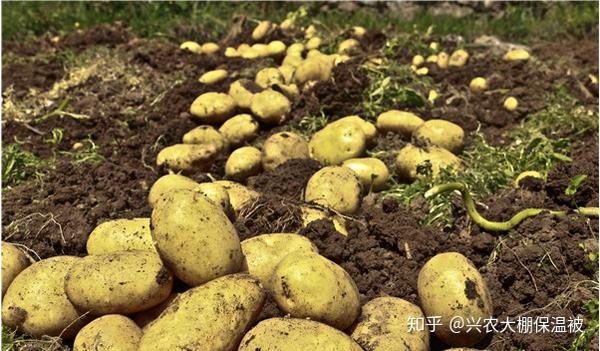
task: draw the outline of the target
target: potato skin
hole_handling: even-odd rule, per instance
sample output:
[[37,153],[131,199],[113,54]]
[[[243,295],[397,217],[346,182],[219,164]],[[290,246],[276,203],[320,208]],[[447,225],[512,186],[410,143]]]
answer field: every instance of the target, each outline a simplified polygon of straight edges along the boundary
[[154,321],[145,328],[140,344],[139,351],[186,350],[202,350],[225,351],[235,350],[244,333],[254,322],[262,309],[266,296],[265,292],[258,280],[246,274],[234,274],[218,278],[200,286],[191,289],[183,293],[169,305],[167,309]]
[[[35,337],[45,335],[56,336],[61,335],[67,339],[73,337],[84,324],[84,320],[76,321],[80,318],[80,314],[69,300],[65,292],[65,277],[71,266],[81,259],[73,256],[57,256],[34,263],[24,270],[15,278],[4,296],[2,306],[2,323],[11,328],[18,328],[22,331]],[[62,331],[69,326],[68,330]]]
[[221,185],[217,184],[213,182],[208,182],[199,184],[197,191],[204,195],[211,201],[216,204],[220,206],[229,219],[233,221],[235,220],[235,213],[232,206],[230,202],[229,195],[228,191]]
[[252,176],[259,174],[262,170],[261,151],[254,147],[246,146],[237,149],[232,152],[226,162],[225,167],[225,174],[231,179],[242,181]]
[[221,208],[209,200],[202,194],[187,190],[176,190],[164,195],[154,208],[151,217],[151,232],[158,252],[165,263],[173,272],[176,276],[190,286],[196,286],[218,277],[237,272],[241,269],[243,258],[239,238],[235,229]]
[[355,172],[346,167],[331,166],[322,168],[311,177],[308,182],[305,191],[304,199],[308,202],[314,202],[320,205],[325,206],[344,214],[351,214],[356,212],[360,208],[362,187],[359,178]]
[[259,279],[262,285],[269,291],[271,284],[270,280],[274,270],[278,263],[288,254],[296,250],[309,251],[317,253],[318,249],[313,245],[309,239],[301,235],[290,233],[274,233],[272,234],[263,234],[245,240],[241,242],[242,250],[245,256],[244,269],[251,275]]
[[129,314],[145,310],[159,304],[167,298],[171,292],[173,281],[173,277],[162,262],[157,254],[153,252],[137,251],[120,251],[113,253],[87,256],[72,265],[65,279],[65,291],[70,301],[81,311],[89,311],[91,315],[100,315],[117,313],[122,314]]
[[429,332],[426,328],[422,331],[409,332],[408,322],[409,318],[424,319],[423,313],[419,307],[405,300],[395,297],[380,297],[366,303],[362,308],[362,312],[358,323],[354,328],[351,337],[366,350],[379,351],[429,351]]
[[234,114],[236,106],[234,99],[230,96],[224,93],[208,92],[210,93],[205,93],[197,97],[193,102],[190,108],[190,113],[203,123],[212,124],[217,124],[223,122]]
[[367,140],[363,130],[357,123],[344,123],[343,124],[329,125],[314,134],[309,143],[309,150],[311,158],[316,160],[323,165],[338,165],[347,159],[359,157],[364,153]]
[[435,119],[433,120],[429,120],[422,124],[414,131],[413,138],[445,149],[453,153],[459,152],[462,148],[464,144],[464,131],[460,126],[445,120]]
[[252,112],[256,117],[257,119],[266,124],[272,125],[276,125],[280,124],[284,121],[291,110],[291,104],[288,98],[284,95],[271,89],[268,89],[253,95],[250,108]]
[[152,186],[149,192],[148,199],[151,208],[155,206],[155,205],[161,197],[163,193],[168,193],[175,189],[180,189],[197,190],[200,184],[189,178],[179,174],[170,173],[159,178]]
[[273,272],[271,283],[274,297],[279,307],[293,317],[304,318],[320,321],[341,330],[348,329],[360,314],[360,303],[358,290],[354,282],[347,272],[336,264],[322,256],[310,251],[294,251],[283,258]]
[[259,123],[249,114],[239,114],[225,121],[219,129],[219,131],[228,145],[236,147],[255,138],[259,129]]
[[136,325],[143,329],[147,325],[159,317],[162,312],[181,294],[177,292],[172,292],[170,296],[159,304],[147,310],[142,311],[134,314],[130,316],[132,320],[136,323]]
[[133,219],[121,219],[113,220],[102,223],[95,228],[89,236],[86,244],[86,248],[89,255],[112,253],[119,251],[138,250],[156,252],[152,240],[150,229],[150,218],[135,218]]
[[260,322],[244,336],[237,351],[279,351],[283,350],[288,351],[305,351],[309,350],[328,351],[360,351],[364,350],[347,335],[340,331],[325,324],[310,320],[305,319],[287,318],[271,318]]
[[364,191],[374,190],[375,191],[380,191],[384,189],[389,176],[389,172],[384,162],[376,158],[355,158],[344,161],[343,166],[352,169],[359,177]]
[[271,87],[276,84],[281,84],[284,82],[284,78],[278,68],[271,67],[267,67],[257,72],[255,79],[255,83],[263,89],[267,89]]
[[410,137],[416,129],[424,123],[425,123],[423,119],[413,113],[396,110],[391,110],[381,114],[377,117],[376,126],[378,130],[384,133],[389,132],[400,134],[406,137]]
[[198,171],[208,170],[213,163],[218,151],[213,145],[183,144],[177,144],[168,146],[161,150],[157,156],[156,162],[159,167],[163,166],[170,170],[188,172],[188,173]]
[[6,292],[6,291],[15,277],[32,263],[30,258],[16,246],[10,243],[2,241],[2,246],[2,297]]
[[443,168],[450,167],[456,169],[460,168],[461,163],[459,158],[447,150],[436,146],[432,146],[425,149],[419,148],[411,144],[407,144],[397,155],[395,163],[397,173],[403,178],[412,181],[422,176],[417,173],[417,167],[421,164],[427,161],[431,162],[432,173],[435,178]]
[[219,180],[214,182],[212,182],[222,186],[226,189],[229,195],[230,202],[236,214],[246,206],[255,201],[260,195],[259,193],[233,181],[225,180]]
[[468,331],[466,327],[459,331],[452,332],[449,326],[451,319],[456,316],[462,317],[464,322],[469,318],[479,319],[491,318],[493,310],[491,298],[486,284],[478,270],[465,256],[455,252],[445,252],[437,255],[430,259],[421,269],[418,276],[418,293],[425,316],[441,316],[442,326],[436,326],[435,335],[450,346],[471,346],[482,340],[485,336],[484,329],[479,332],[475,329]]
[[251,105],[254,94],[260,92],[262,89],[253,81],[246,79],[241,79],[234,82],[230,85],[228,93],[234,100],[237,106],[245,109],[249,109]]
[[228,77],[228,73],[226,70],[222,69],[217,69],[215,70],[209,71],[205,73],[199,78],[199,82],[205,84],[209,84],[207,85],[214,84],[220,82]]
[[309,158],[308,144],[304,138],[297,134],[289,132],[281,132],[271,135],[264,143],[262,149],[262,164],[264,169],[268,171],[273,170],[288,160],[296,158]]
[[125,351],[137,351],[142,333],[141,329],[130,319],[122,315],[115,314],[111,314],[97,318],[81,329],[74,340],[73,351],[110,351],[114,350]]
[[211,126],[207,125],[202,125],[193,129],[188,132],[183,136],[182,140],[184,144],[209,145],[213,147],[218,152],[222,151],[226,147],[225,139],[221,133]]

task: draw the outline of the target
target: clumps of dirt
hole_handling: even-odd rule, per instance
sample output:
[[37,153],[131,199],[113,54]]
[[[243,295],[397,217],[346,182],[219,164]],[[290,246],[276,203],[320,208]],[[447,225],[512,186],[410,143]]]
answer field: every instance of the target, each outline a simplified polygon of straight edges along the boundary
[[7,88],[12,87],[15,98],[21,98],[25,96],[30,89],[47,90],[57,81],[63,78],[65,74],[64,61],[58,57],[54,57],[46,61],[39,59],[34,60],[30,62],[9,64],[2,67],[2,74],[3,80],[2,89],[3,93]]
[[262,234],[269,233],[288,233],[297,232],[303,225],[301,209],[297,201],[288,200],[282,197],[273,194],[265,193],[260,196],[257,200],[243,208],[238,215],[234,224],[241,240]]
[[119,44],[127,43],[133,36],[124,24],[119,22],[112,24],[100,24],[89,28],[85,30],[80,30],[69,33],[59,41],[59,47],[66,48],[77,49],[81,50],[91,46],[102,45],[109,47],[114,47]]
[[248,185],[255,190],[264,193],[269,193],[285,197],[291,199],[300,199],[306,185],[311,176],[320,169],[320,165],[317,161],[310,159],[292,159],[287,161],[272,171],[268,172],[264,172],[257,176],[253,177],[248,180]]

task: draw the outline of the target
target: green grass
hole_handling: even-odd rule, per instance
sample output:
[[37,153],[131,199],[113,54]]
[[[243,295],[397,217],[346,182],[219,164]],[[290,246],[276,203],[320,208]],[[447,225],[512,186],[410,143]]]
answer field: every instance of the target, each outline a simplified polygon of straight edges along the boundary
[[[168,37],[180,40],[186,37],[202,40],[218,38],[229,30],[233,18],[238,15],[244,15],[251,19],[269,19],[279,22],[290,12],[297,11],[302,4],[286,2],[126,2],[2,2],[2,27],[4,40],[20,40],[45,33],[62,34],[76,29],[77,23],[81,29],[101,23],[120,21],[128,24],[134,32],[143,37]],[[504,39],[528,43],[537,39],[555,39],[562,36],[570,35],[581,38],[598,26],[598,2],[535,2],[531,3],[506,3],[502,16],[495,17],[490,14],[473,14],[459,19],[448,16],[433,16],[422,10],[411,20],[398,19],[392,11],[384,11],[383,16],[373,6],[365,6],[351,12],[340,11],[335,5],[329,4],[330,10],[320,10],[325,3],[304,4],[306,16],[299,18],[301,23],[313,22],[323,29],[330,31],[339,31],[347,28],[348,24],[359,25],[369,28],[381,28],[392,24],[397,31],[410,32],[415,29],[422,31],[433,25],[437,34],[458,34],[470,39],[481,34],[496,35]]]
[[33,339],[25,335],[18,334],[17,332],[10,329],[3,325],[2,328],[2,351],[34,350],[41,351],[66,351],[71,350],[67,347],[62,345],[61,338],[45,336],[39,339]]
[[2,186],[3,188],[15,186],[36,177],[39,177],[41,174],[39,170],[43,167],[44,162],[31,153],[22,148],[21,144],[16,142],[3,147],[2,153]]
[[589,350],[594,337],[598,333],[599,327],[599,322],[598,318],[599,314],[599,302],[597,298],[588,301],[582,308],[586,315],[587,319],[587,326],[585,330],[581,333],[578,336],[573,342],[572,346],[569,349],[569,351]]

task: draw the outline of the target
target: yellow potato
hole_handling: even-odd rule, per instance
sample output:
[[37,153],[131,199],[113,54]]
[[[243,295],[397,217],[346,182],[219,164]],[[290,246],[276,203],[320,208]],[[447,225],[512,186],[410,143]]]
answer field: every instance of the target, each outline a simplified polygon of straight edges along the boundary
[[349,168],[357,174],[362,184],[363,191],[380,191],[384,189],[389,176],[389,172],[387,167],[384,162],[376,158],[352,158],[354,159],[349,159],[343,162],[342,166]]
[[286,53],[289,55],[297,56],[301,56],[302,52],[306,49],[305,48],[304,44],[300,43],[292,43],[287,49]]
[[252,176],[259,174],[262,170],[261,151],[254,147],[246,146],[237,149],[231,153],[225,165],[225,173],[227,177],[240,181],[244,180]]
[[161,303],[149,309],[131,315],[132,320],[141,328],[143,328],[150,323],[158,318],[160,314],[181,294],[176,292],[172,292],[170,296]]
[[16,246],[10,243],[2,241],[2,248],[2,296],[3,296],[13,280],[20,273],[32,263],[31,258]]
[[331,122],[328,125],[328,127],[334,127],[342,124],[346,124],[353,123],[359,125],[366,137],[367,144],[372,144],[375,140],[377,136],[377,129],[374,124],[363,119],[359,116],[355,115],[346,116]]
[[201,95],[194,100],[190,108],[190,113],[194,116],[201,122],[209,124],[215,124],[222,123],[234,114],[236,106],[234,99],[230,96],[226,94],[213,92],[209,92]]
[[266,124],[273,125],[281,124],[291,111],[291,104],[288,98],[284,95],[271,89],[267,89],[259,93],[254,94],[250,108],[252,112],[258,120]]
[[450,59],[449,55],[445,52],[442,52],[438,54],[437,64],[438,68],[443,69],[447,69],[449,65],[450,61]]
[[469,86],[471,91],[474,92],[480,92],[486,90],[488,87],[486,79],[482,77],[476,77],[471,81]]
[[267,46],[268,51],[270,56],[279,56],[283,55],[286,51],[286,44],[279,40],[274,40],[276,41],[271,41]]
[[252,33],[252,39],[256,41],[260,40],[264,38],[271,28],[272,25],[270,21],[261,21],[255,28]]
[[263,234],[244,240],[241,244],[245,259],[245,265],[244,270],[253,276],[259,279],[261,283],[267,290],[271,290],[271,278],[278,263],[288,254],[295,251],[305,251],[318,252],[317,248],[313,245],[309,239],[301,235],[290,233],[274,233],[272,234]]
[[245,109],[249,109],[251,105],[254,94],[260,92],[261,88],[257,84],[252,81],[246,79],[242,79],[236,81],[231,84],[229,90],[229,94],[233,99],[236,105],[240,107]]
[[453,52],[449,59],[448,64],[450,66],[460,67],[465,65],[469,57],[469,56],[468,52],[462,49],[458,49]]
[[453,153],[459,152],[462,148],[464,144],[464,132],[462,128],[456,124],[445,120],[437,119],[433,119],[427,121],[419,126],[413,133],[413,139],[418,140],[433,145],[441,147]]
[[279,70],[283,78],[285,84],[289,84],[294,81],[294,76],[296,68],[294,66],[290,65],[283,65],[279,67]]
[[337,65],[348,61],[349,59],[350,61],[350,56],[343,54],[344,55],[334,54],[334,61],[333,59],[334,66],[338,66]]
[[381,114],[377,117],[376,124],[377,129],[383,133],[390,132],[401,134],[406,137],[410,137],[416,129],[424,123],[424,120],[412,112],[408,112],[396,110],[391,110]]
[[250,49],[250,45],[246,43],[243,43],[239,45],[237,49],[238,53],[242,54],[244,52]]
[[427,327],[420,331],[410,331],[409,322],[411,319],[416,320],[425,320],[423,313],[419,307],[405,300],[395,297],[380,297],[370,301],[362,307],[362,312],[358,322],[351,335],[354,340],[366,350],[379,351],[398,351],[402,350],[411,351],[429,351],[429,332]]
[[295,55],[297,54],[287,54],[284,58],[282,62],[282,66],[291,66],[297,69],[304,61],[304,60],[301,56],[301,54]]
[[415,55],[412,60],[412,64],[413,66],[418,67],[422,65],[425,61],[424,57],[421,55]]
[[310,81],[325,81],[330,79],[333,66],[333,61],[323,55],[319,55],[303,61],[297,66],[295,73],[295,79],[297,84],[303,84]]
[[353,27],[352,28],[352,33],[354,37],[360,38],[364,37],[364,36],[367,32],[367,30],[363,27],[359,26],[355,26]]
[[201,48],[203,54],[213,54],[218,52],[220,48],[219,45],[213,42],[206,42],[208,43],[204,43]]
[[[179,279],[191,286],[196,286],[218,277],[237,272],[241,269],[243,259],[238,234],[222,208],[207,199],[203,194],[183,189],[177,189],[162,197],[154,207],[151,218],[152,228],[151,232],[156,248],[165,263]],[[235,210],[232,194],[228,189],[231,203]]]
[[284,84],[284,78],[278,68],[268,67],[259,71],[256,75],[255,80],[256,84],[262,88],[266,89],[271,87],[276,84]]
[[298,98],[300,94],[299,87],[295,84],[287,84],[289,85],[282,84],[277,84],[273,86],[276,90],[281,91],[284,95],[290,99],[294,100]]
[[225,149],[226,143],[223,135],[213,127],[208,125],[201,125],[184,134],[182,140],[184,144],[210,145],[214,147],[217,152],[219,152]]
[[223,180],[212,182],[222,186],[227,190],[230,200],[231,205],[237,215],[245,206],[249,205],[258,199],[261,194],[244,186],[238,183],[231,181]]
[[247,329],[254,323],[263,306],[266,295],[258,280],[246,274],[234,274],[215,279],[203,285],[191,289],[183,293],[169,305],[165,311],[154,321],[145,327],[138,351],[191,350],[232,351],[237,349],[239,343]]
[[231,47],[227,47],[224,52],[224,56],[227,57],[240,57],[241,55],[237,50],[236,48]]
[[445,252],[437,255],[430,259],[421,269],[418,276],[417,289],[422,308],[426,316],[440,316],[442,325],[436,326],[435,333],[437,337],[450,346],[471,346],[482,340],[486,334],[484,329],[468,328],[467,323],[461,328],[450,328],[450,321],[454,318],[460,318],[464,321],[491,318],[493,310],[490,295],[485,282],[477,269],[465,256],[455,252]]
[[119,251],[136,250],[156,252],[152,240],[150,229],[150,218],[135,218],[133,219],[123,219],[111,220],[100,224],[92,231],[88,238],[86,245],[87,253],[93,255],[112,253]]
[[220,82],[224,80],[228,77],[228,73],[227,70],[222,69],[219,69],[215,70],[209,71],[205,73],[199,78],[199,82],[205,84],[215,84]]
[[509,111],[515,111],[518,106],[518,101],[516,98],[512,97],[509,97],[505,99],[504,104],[505,109],[506,109]]
[[437,63],[438,59],[438,56],[434,54],[435,55],[430,55],[426,58],[426,62],[431,63]]
[[309,39],[310,38],[314,37],[318,32],[315,26],[311,24],[305,30],[305,38]]
[[235,221],[235,213],[231,204],[228,191],[221,185],[214,183],[202,183],[197,186],[197,191],[207,197],[211,201],[219,206],[224,212],[230,220]]
[[443,168],[451,167],[456,170],[460,167],[460,160],[453,154],[447,150],[436,146],[432,146],[426,149],[418,148],[411,144],[407,144],[404,148],[399,151],[395,163],[398,175],[403,178],[411,181],[421,177],[422,175],[417,172],[420,165],[424,165],[428,160],[431,165],[432,174],[435,178]]
[[280,23],[280,28],[285,31],[287,31],[294,28],[294,20],[289,18],[287,18]]
[[529,52],[523,49],[513,49],[509,51],[503,56],[503,60],[510,61],[524,61],[529,60],[530,56]]
[[320,47],[322,43],[322,39],[318,37],[311,37],[306,43],[306,48],[307,50],[311,50],[316,49]]
[[149,192],[148,200],[150,207],[154,207],[159,200],[162,194],[171,192],[175,189],[182,189],[197,190],[200,184],[185,176],[171,173],[163,176],[156,181],[152,186]]
[[56,336],[61,335],[66,339],[73,337],[85,323],[80,314],[75,307],[69,300],[65,292],[65,277],[70,267],[81,258],[70,256],[57,256],[36,262],[21,272],[13,281],[3,298],[2,305],[2,322],[5,327],[16,328],[35,337],[39,337],[43,335]]
[[206,171],[211,167],[218,152],[213,145],[181,144],[177,144],[166,147],[158,153],[156,162],[159,167],[163,166],[170,170],[187,172]]
[[305,191],[305,201],[310,202],[314,202],[318,204],[332,209],[343,214],[351,214],[356,212],[360,208],[362,187],[359,178],[355,172],[348,168],[344,167],[331,166],[322,168],[311,177],[308,182]]
[[262,165],[265,170],[269,171],[273,170],[290,159],[299,158],[309,158],[308,144],[304,138],[297,134],[289,132],[282,132],[271,135],[264,143],[262,150]]
[[273,296],[278,305],[285,313],[289,313],[292,317],[307,318],[325,323],[338,329],[343,330],[351,326],[360,313],[360,303],[358,290],[354,282],[347,272],[335,263],[314,252],[306,251],[294,251],[283,258],[276,267],[273,273],[271,283],[273,291]]
[[267,45],[265,44],[254,44],[250,47],[252,48],[246,52],[254,51],[256,53],[257,57],[265,57],[269,56],[269,50]]
[[122,315],[115,314],[111,314],[97,318],[81,329],[74,340],[73,351],[110,351],[114,350],[125,351],[137,351],[142,334],[141,329],[130,319]]
[[180,49],[188,50],[195,53],[202,53],[202,46],[196,42],[192,41],[188,41],[184,42],[180,45]]
[[259,125],[257,121],[253,119],[250,114],[240,114],[229,119],[219,128],[219,132],[223,137],[226,143],[231,146],[237,147],[255,138],[259,129]]
[[112,253],[87,256],[76,262],[71,266],[65,279],[65,291],[70,301],[81,311],[88,311],[93,315],[101,315],[114,313],[127,314],[143,311],[159,304],[167,298],[171,292],[173,281],[172,275],[155,252],[148,252],[147,251],[121,251]]
[[237,351],[254,351],[258,350],[263,351],[306,351],[310,350],[321,351],[362,351],[364,350],[347,335],[340,331],[325,324],[305,319],[287,318],[271,318],[260,322],[244,336]]
[[316,160],[323,165],[337,165],[348,159],[353,158],[360,157],[365,151],[367,140],[366,136],[361,127],[355,123],[342,123],[335,125],[329,125],[314,134],[309,143],[309,149],[310,157]]
[[339,44],[337,52],[341,54],[349,53],[351,52],[360,46],[360,43],[355,39],[346,39]]
[[302,206],[301,208],[303,224],[303,227],[307,227],[311,223],[315,221],[324,219],[331,220],[333,224],[336,231],[345,236],[348,236],[348,232],[345,225],[345,220],[341,216],[337,215],[330,216],[324,211],[320,209],[307,206]]
[[432,105],[438,97],[438,95],[437,91],[434,90],[430,90],[428,94],[428,100]]

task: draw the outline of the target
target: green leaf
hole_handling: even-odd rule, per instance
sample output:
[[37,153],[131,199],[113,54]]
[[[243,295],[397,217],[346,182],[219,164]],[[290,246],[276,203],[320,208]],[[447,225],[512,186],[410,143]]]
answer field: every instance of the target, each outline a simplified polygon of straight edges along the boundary
[[408,107],[420,107],[424,106],[425,102],[425,100],[420,94],[415,91],[411,89],[405,88],[399,92],[399,102],[401,102]]
[[570,180],[570,185],[566,188],[565,193],[566,195],[571,196],[575,194],[583,182],[587,179],[587,175],[577,175]]

